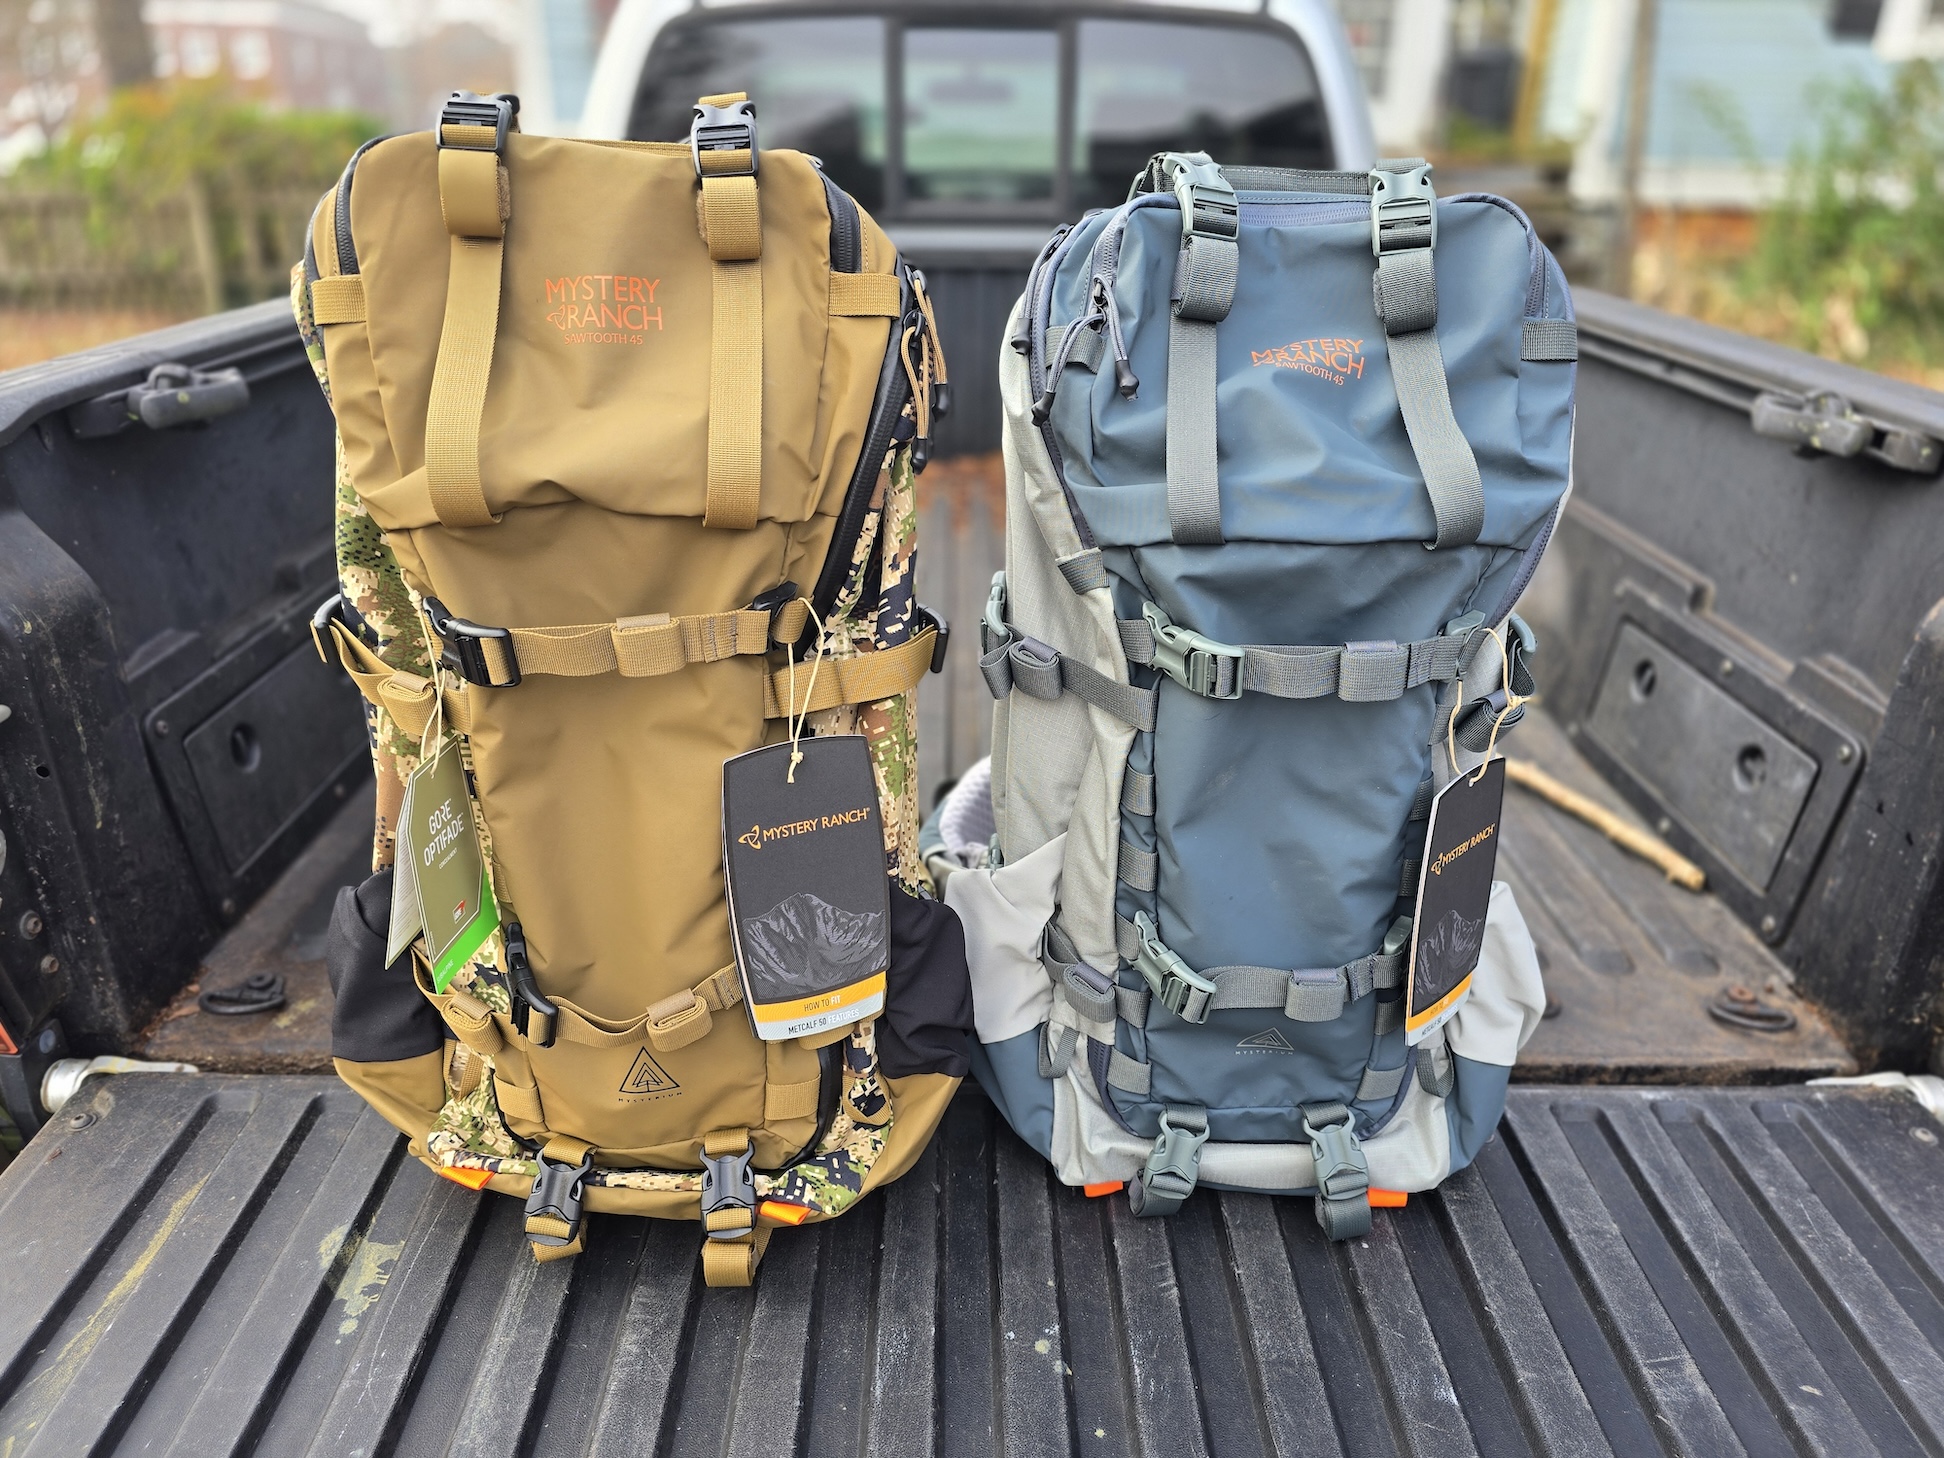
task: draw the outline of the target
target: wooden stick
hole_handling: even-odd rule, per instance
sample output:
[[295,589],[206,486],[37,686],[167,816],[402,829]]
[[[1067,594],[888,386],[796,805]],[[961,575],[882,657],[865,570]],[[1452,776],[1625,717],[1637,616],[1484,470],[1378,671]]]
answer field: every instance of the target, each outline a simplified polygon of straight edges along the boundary
[[1669,880],[1691,891],[1700,892],[1707,884],[1703,868],[1683,856],[1658,837],[1632,825],[1597,802],[1563,784],[1531,762],[1507,758],[1507,779],[1598,829],[1623,848],[1644,859],[1663,872]]

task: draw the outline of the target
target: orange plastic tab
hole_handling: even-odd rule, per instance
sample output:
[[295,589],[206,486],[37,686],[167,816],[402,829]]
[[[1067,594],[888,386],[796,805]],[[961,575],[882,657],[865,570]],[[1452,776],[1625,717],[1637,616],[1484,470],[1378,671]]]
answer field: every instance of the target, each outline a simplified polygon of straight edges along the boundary
[[465,1167],[440,1166],[437,1173],[452,1181],[475,1191],[483,1189],[491,1180],[494,1172],[485,1169]]
[[772,1200],[763,1200],[759,1207],[759,1215],[784,1225],[797,1226],[803,1223],[813,1211],[808,1206]]
[[1083,1193],[1090,1198],[1097,1198],[1114,1194],[1124,1189],[1124,1181],[1106,1181],[1086,1184],[1083,1187]]
[[1372,1188],[1367,1191],[1369,1205],[1374,1208],[1404,1208],[1408,1202],[1408,1194],[1404,1192]]
[[0,1024],[0,1056],[12,1056],[18,1054],[18,1049],[8,1033],[4,1024]]

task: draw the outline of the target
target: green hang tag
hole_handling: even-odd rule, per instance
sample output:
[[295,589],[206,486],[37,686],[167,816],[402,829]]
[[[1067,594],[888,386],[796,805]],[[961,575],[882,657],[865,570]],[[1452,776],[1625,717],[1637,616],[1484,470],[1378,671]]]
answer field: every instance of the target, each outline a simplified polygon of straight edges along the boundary
[[[398,861],[408,864],[436,992],[444,992],[456,974],[501,924],[490,889],[472,813],[470,792],[462,759],[454,741],[447,740],[415,771],[408,782],[399,830]],[[395,880],[395,897],[403,882]]]

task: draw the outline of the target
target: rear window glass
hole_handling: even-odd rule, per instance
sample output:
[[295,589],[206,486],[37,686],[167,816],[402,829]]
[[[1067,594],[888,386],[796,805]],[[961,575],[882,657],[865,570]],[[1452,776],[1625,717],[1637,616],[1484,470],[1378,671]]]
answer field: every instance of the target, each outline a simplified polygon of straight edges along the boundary
[[1155,152],[1203,150],[1222,164],[1328,169],[1334,166],[1316,82],[1305,52],[1280,33],[1230,27],[1195,27],[1172,23],[1090,19],[1079,24],[1074,144],[1076,209],[1113,205],[1124,199],[1131,179]]
[[1204,150],[1226,164],[1329,168],[1333,155],[1313,70],[1301,46],[1284,30],[1254,25],[1084,17],[1056,27],[1039,14],[1021,13],[1017,24],[938,25],[868,14],[676,21],[660,34],[646,66],[629,135],[666,141],[686,137],[695,98],[717,92],[747,90],[758,104],[761,145],[796,148],[820,157],[829,176],[880,217],[1055,217],[1118,202],[1150,154],[1166,150]]
[[886,154],[885,22],[879,18],[850,16],[673,25],[663,32],[655,45],[638,96],[629,136],[646,140],[679,140],[688,136],[695,99],[705,95],[746,90],[758,105],[759,146],[794,148],[819,157],[830,177],[873,213],[883,209]]

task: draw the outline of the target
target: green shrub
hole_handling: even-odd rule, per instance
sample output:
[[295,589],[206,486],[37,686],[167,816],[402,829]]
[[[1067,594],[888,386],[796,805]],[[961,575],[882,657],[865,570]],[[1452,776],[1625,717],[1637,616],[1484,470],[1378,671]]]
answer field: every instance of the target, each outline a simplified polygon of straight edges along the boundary
[[1792,160],[1785,196],[1763,219],[1761,242],[1744,273],[1745,288],[1780,311],[1796,344],[1828,354],[1875,363],[1944,364],[1944,153],[1944,78],[1932,63],[1918,60],[1901,67],[1885,90],[1855,81],[1830,96],[1818,140]]

